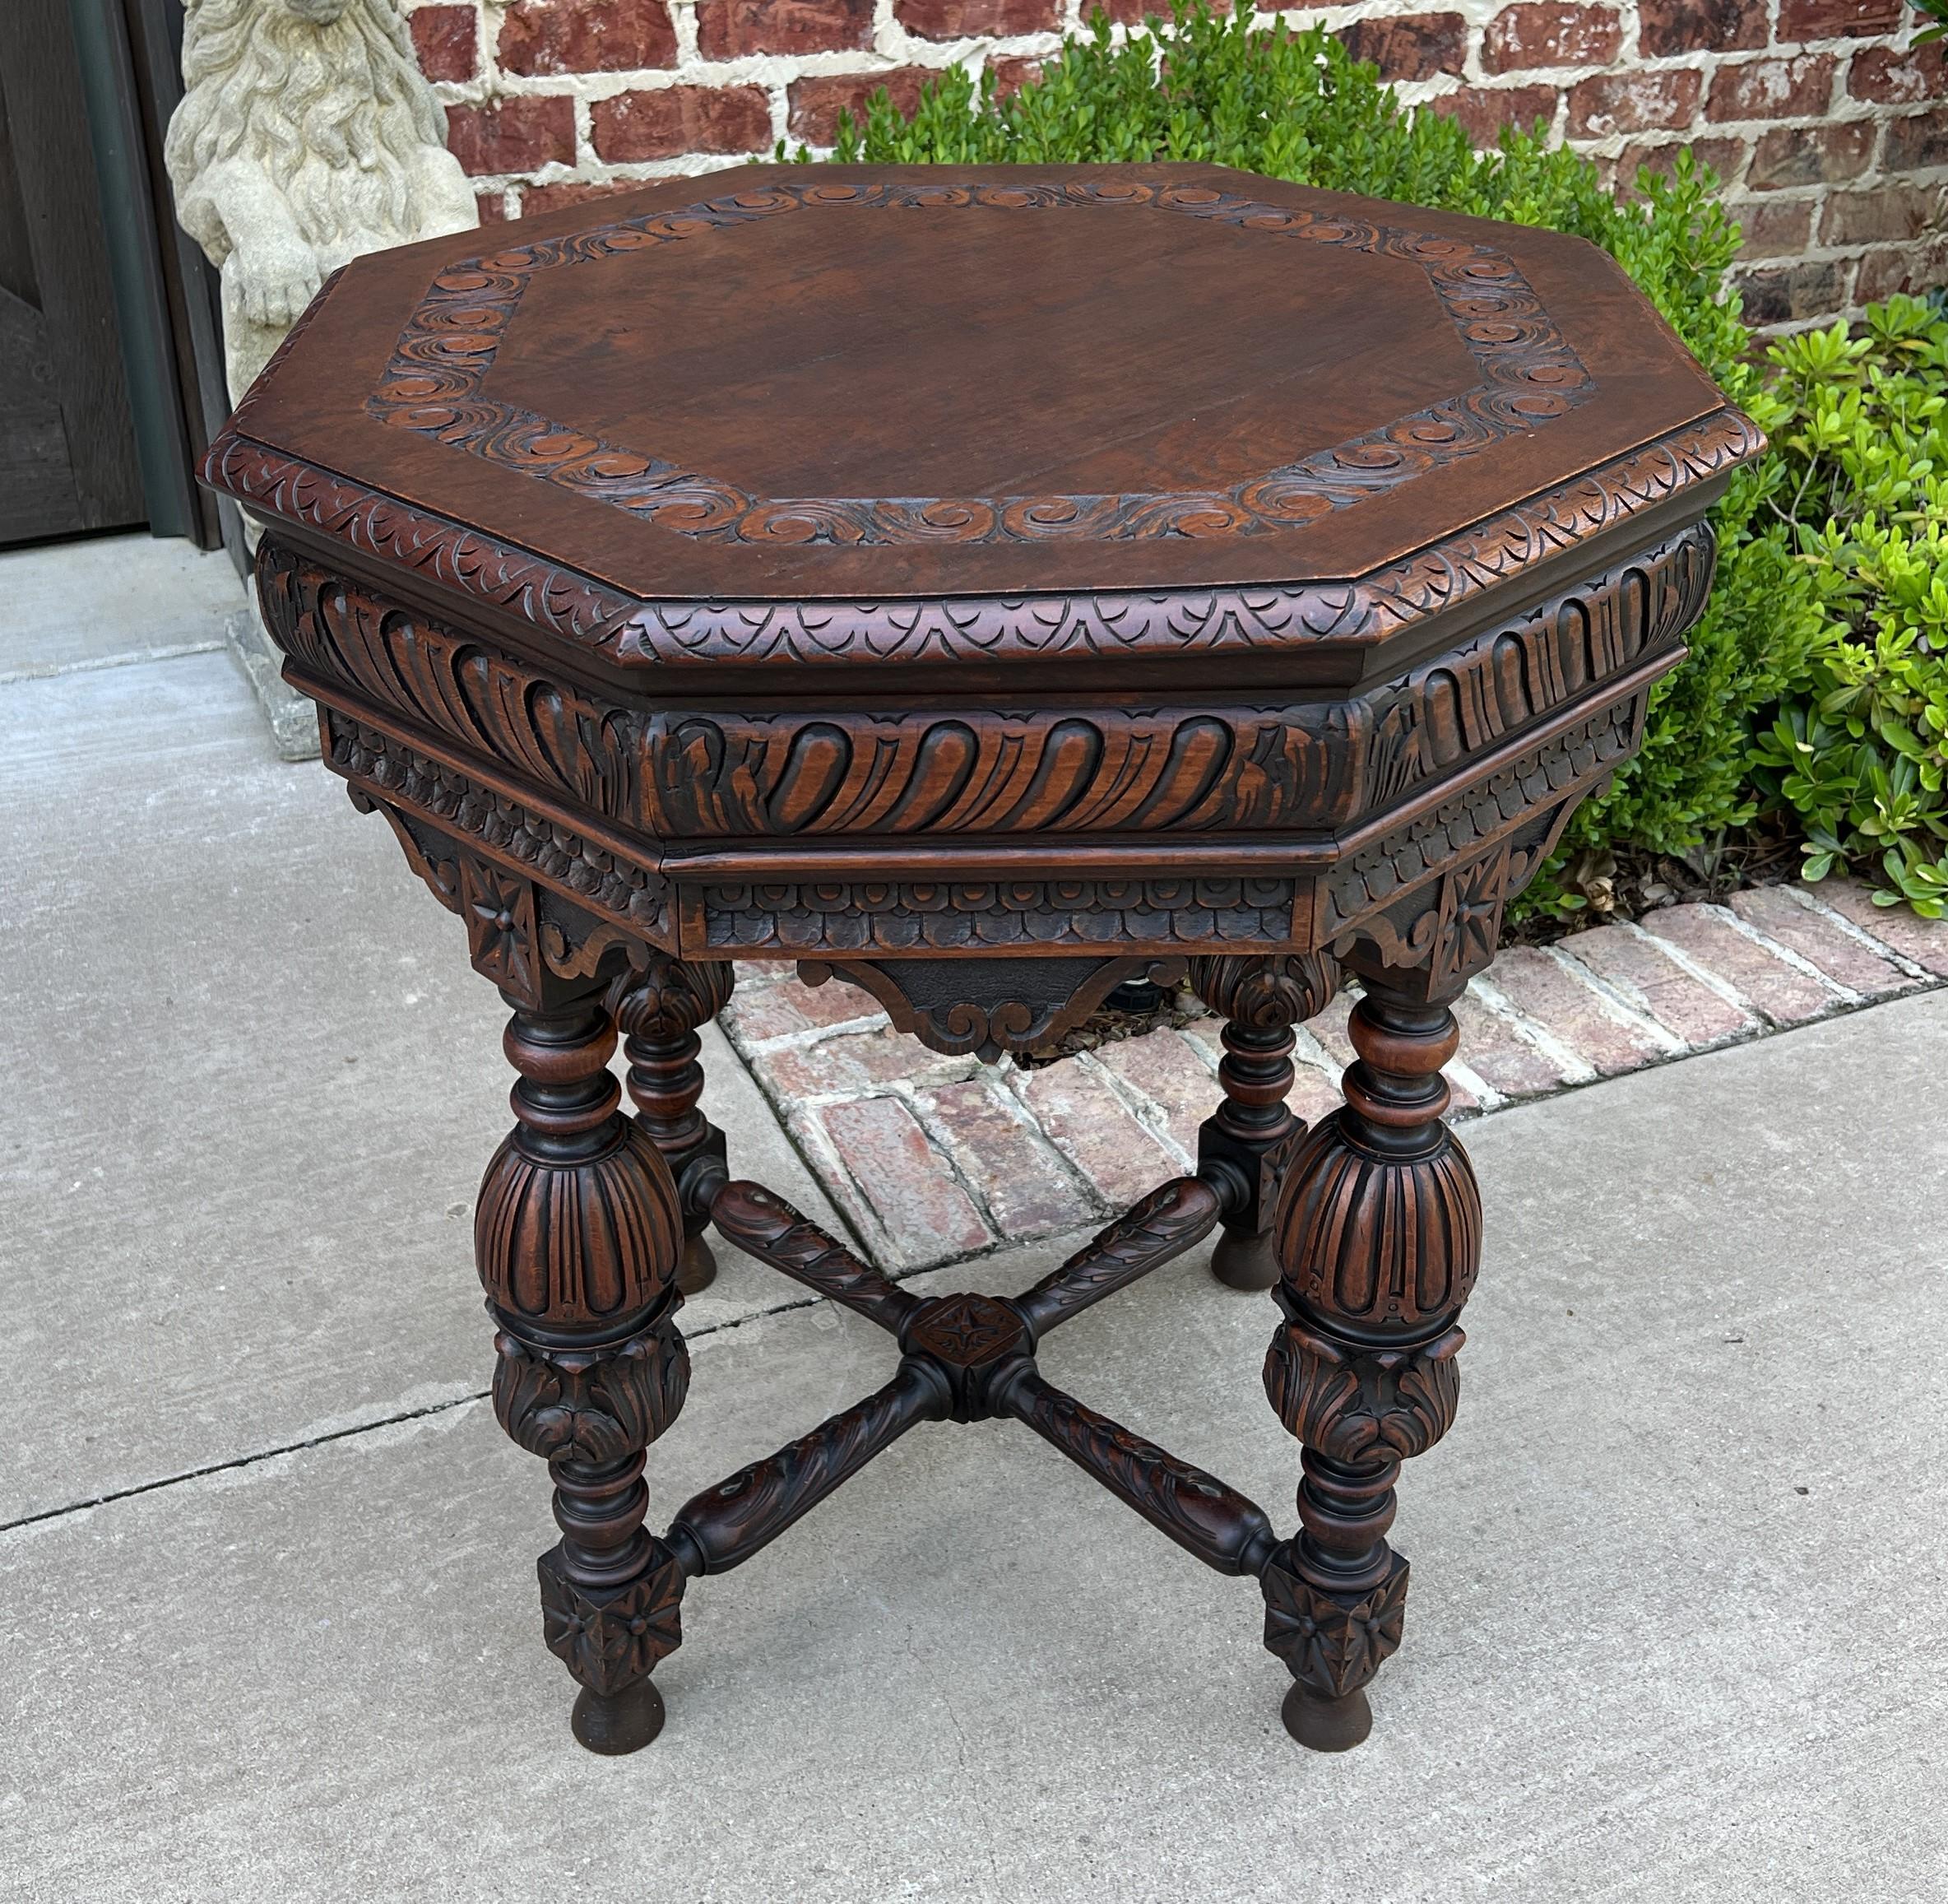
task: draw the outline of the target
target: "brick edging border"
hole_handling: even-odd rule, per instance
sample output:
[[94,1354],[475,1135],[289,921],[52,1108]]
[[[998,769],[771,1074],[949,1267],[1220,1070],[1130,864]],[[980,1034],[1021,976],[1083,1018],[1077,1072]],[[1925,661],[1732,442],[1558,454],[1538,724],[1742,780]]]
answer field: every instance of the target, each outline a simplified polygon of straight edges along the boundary
[[[1194,1159],[1196,1126],[1217,1103],[1218,1021],[1208,1017],[1153,1031],[1032,1070],[937,1056],[893,1030],[875,1000],[838,982],[809,989],[785,967],[747,966],[722,1024],[730,1040],[827,1194],[883,1267],[908,1274],[1095,1227]],[[1764,886],[1578,932],[1548,946],[1509,948],[1459,1002],[1462,1054],[1448,1072],[1458,1122],[1948,983],[1948,923],[1875,906],[1867,887],[1832,879],[1818,886]],[[1344,997],[1299,1033],[1292,1108],[1310,1122],[1338,1104],[1338,1070],[1353,1056],[1344,1033],[1350,999]]]

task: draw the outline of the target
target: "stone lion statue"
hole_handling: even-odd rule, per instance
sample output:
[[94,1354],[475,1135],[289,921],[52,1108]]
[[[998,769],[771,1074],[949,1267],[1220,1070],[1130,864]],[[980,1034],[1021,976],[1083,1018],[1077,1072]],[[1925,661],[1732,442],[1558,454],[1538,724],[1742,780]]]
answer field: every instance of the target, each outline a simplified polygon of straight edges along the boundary
[[457,161],[445,150],[445,114],[418,70],[395,0],[188,0],[183,46],[185,95],[170,121],[165,151],[181,223],[220,271],[227,380],[233,403],[239,399],[331,271],[362,253],[477,225],[475,200]]

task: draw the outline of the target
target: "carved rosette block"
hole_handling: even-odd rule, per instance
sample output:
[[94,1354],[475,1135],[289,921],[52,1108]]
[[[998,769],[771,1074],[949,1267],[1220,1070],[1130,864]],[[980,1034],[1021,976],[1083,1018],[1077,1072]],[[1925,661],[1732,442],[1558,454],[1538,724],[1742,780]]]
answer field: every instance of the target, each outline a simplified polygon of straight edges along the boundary
[[1224,1095],[1218,1110],[1199,1130],[1199,1175],[1226,1183],[1229,1194],[1223,1234],[1213,1255],[1212,1269],[1221,1281],[1243,1289],[1269,1289],[1280,1274],[1270,1235],[1278,1187],[1303,1126],[1286,1104],[1295,1076],[1290,1060],[1295,1026],[1323,1010],[1339,988],[1339,967],[1329,954],[1317,952],[1275,956],[1228,955],[1192,959],[1188,977],[1194,991],[1226,1023],[1221,1036],[1226,1054],[1218,1070]]
[[619,1589],[606,1592],[584,1587],[564,1563],[560,1547],[542,1556],[537,1563],[543,1612],[545,1642],[584,1688],[576,1702],[572,1722],[576,1736],[589,1750],[615,1756],[639,1749],[656,1737],[664,1719],[664,1704],[649,1675],[656,1663],[680,1644],[680,1600],[687,1577],[667,1549],[652,1538],[647,1544],[653,1558],[647,1568]]
[[1409,1567],[1405,1559],[1389,1553],[1390,1565],[1384,1577],[1366,1593],[1356,1597],[1321,1592],[1292,1566],[1290,1546],[1276,1550],[1261,1577],[1267,1604],[1265,1642],[1290,1668],[1296,1683],[1287,1702],[1287,1725],[1302,1741],[1319,1749],[1344,1749],[1363,1740],[1371,1725],[1362,1689],[1401,1642]]
[[[624,1034],[628,1092],[637,1108],[637,1125],[653,1142],[679,1182],[689,1165],[703,1156],[725,1157],[724,1135],[706,1120],[698,1106],[705,1083],[698,1028],[719,1014],[729,1002],[734,983],[731,965],[725,961],[691,963],[652,951],[647,966],[619,978],[611,991],[611,1007]],[[700,1291],[715,1278],[716,1263],[702,1233],[708,1221],[707,1211],[686,1201],[683,1213],[685,1246],[677,1281],[686,1294]]]
[[515,1010],[504,1042],[520,1076],[511,1097],[518,1122],[489,1164],[475,1212],[476,1262],[499,1327],[494,1393],[497,1417],[517,1443],[549,1461],[562,1540],[538,1562],[547,1642],[583,1687],[573,1711],[574,1733],[592,1751],[620,1753],[647,1744],[660,1728],[663,1709],[647,1674],[679,1640],[677,1607],[684,1577],[664,1545],[645,1532],[644,1450],[674,1419],[688,1391],[688,1354],[672,1320],[683,1230],[675,1184],[652,1135],[619,1112],[619,1089],[606,1066],[617,1042],[613,1019],[592,996],[550,1010]]
[[1459,1400],[1458,1354],[1465,1340],[1455,1321],[1479,1271],[1480,1197],[1468,1158],[1440,1119],[1449,1094],[1440,1073],[1459,1042],[1449,1010],[1371,979],[1348,1024],[1358,1058],[1343,1076],[1346,1104],[1307,1134],[1293,1158],[1276,1214],[1280,1306],[1287,1318],[1269,1351],[1264,1379],[1273,1408],[1303,1446],[1298,1535],[1276,1549],[1262,1577],[1267,1605],[1266,1645],[1286,1662],[1296,1682],[1284,1711],[1292,1735],[1317,1749],[1341,1750],[1364,1739],[1371,1722],[1363,1688],[1399,1642],[1407,1586],[1407,1563],[1387,1544],[1400,1462],[1432,1447],[1453,1423]]

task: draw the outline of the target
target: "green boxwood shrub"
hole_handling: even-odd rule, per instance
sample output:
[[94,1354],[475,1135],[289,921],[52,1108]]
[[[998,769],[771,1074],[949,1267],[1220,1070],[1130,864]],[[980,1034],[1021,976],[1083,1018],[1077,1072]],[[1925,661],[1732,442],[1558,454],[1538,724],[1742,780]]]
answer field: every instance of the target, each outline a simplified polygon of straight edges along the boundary
[[1773,522],[1755,545],[1793,574],[1787,597],[1795,618],[1810,618],[1811,638],[1802,668],[1753,750],[1756,783],[1804,832],[1807,876],[1817,880],[1839,862],[1878,874],[1886,903],[1904,896],[1920,913],[1939,917],[1948,896],[1948,325],[1928,304],[1901,296],[1869,310],[1863,336],[1850,339],[1844,325],[1789,339],[1767,353],[1777,374],[1755,409],[1774,448],[1764,471],[1763,508]]
[[[1709,173],[1681,153],[1671,175],[1641,174],[1635,197],[1613,194],[1589,159],[1547,147],[1538,131],[1505,130],[1496,150],[1477,152],[1454,121],[1407,105],[1323,29],[1254,28],[1244,0],[1235,14],[1210,11],[1206,0],[1173,0],[1173,16],[1116,39],[1102,14],[1009,99],[955,67],[928,86],[909,116],[876,94],[861,124],[842,117],[834,156],[843,162],[995,164],[1175,160],[1218,163],[1317,186],[1563,230],[1591,239],[1616,258],[1729,395],[1772,430],[1804,430],[1737,479],[1718,512],[1720,577],[1685,665],[1657,690],[1642,754],[1583,810],[1525,903],[1566,913],[1585,903],[1564,871],[1616,848],[1692,857],[1769,812],[1797,815],[1807,830],[1813,875],[1839,861],[1869,865],[1927,906],[1943,892],[1940,788],[1946,694],[1925,633],[1941,611],[1939,339],[1905,307],[1858,351],[1839,336],[1775,351],[1780,393],[1769,394],[1726,275],[1739,243]],[[1884,455],[1875,433],[1899,425],[1904,452]],[[1819,509],[1846,499],[1845,521],[1827,530]],[[1934,513],[1920,536],[1910,526],[1915,510]],[[1933,408],[1921,389],[1932,369]]]

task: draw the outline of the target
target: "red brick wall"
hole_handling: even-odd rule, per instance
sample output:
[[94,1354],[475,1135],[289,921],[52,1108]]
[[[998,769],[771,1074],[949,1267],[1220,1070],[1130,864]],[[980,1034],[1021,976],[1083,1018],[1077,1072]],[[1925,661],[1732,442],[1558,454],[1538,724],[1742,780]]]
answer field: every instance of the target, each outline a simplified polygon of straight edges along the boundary
[[[1948,277],[1942,201],[1948,179],[1948,86],[1940,49],[1904,51],[1911,16],[1900,0],[1362,0],[1362,3],[1287,12],[1294,25],[1323,21],[1415,98],[1454,113],[1482,141],[1505,119],[1547,118],[1554,136],[1629,174],[1689,144],[1725,178],[1746,238],[1742,272],[1754,322],[1794,325],[1850,311],[1897,288],[1920,289]],[[480,183],[483,217],[513,217],[651,179],[768,155],[777,138],[828,144],[837,112],[883,83],[908,101],[927,72],[953,62],[992,64],[1017,77],[1077,26],[1088,0],[406,0],[422,64],[448,107],[451,146]],[[1112,15],[1136,18],[1141,0],[1111,0]]]

